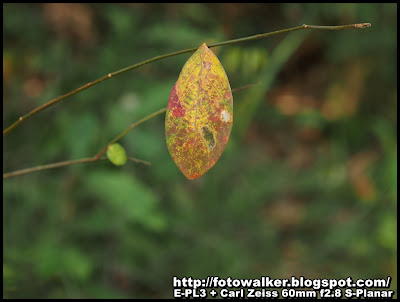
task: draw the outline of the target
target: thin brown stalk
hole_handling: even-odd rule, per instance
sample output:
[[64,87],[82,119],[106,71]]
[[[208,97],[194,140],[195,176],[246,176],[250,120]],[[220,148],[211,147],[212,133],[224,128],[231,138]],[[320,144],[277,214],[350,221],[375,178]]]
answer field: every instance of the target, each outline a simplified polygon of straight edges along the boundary
[[[154,117],[160,114],[165,112],[167,108],[163,108],[159,110],[132,124],[126,129],[113,139],[103,148],[96,154],[92,157],[89,157],[75,160],[71,160],[54,163],[18,170],[6,173],[3,174],[3,179],[30,173],[54,168],[67,166],[80,163],[86,163],[93,162],[105,159],[101,157],[107,150],[108,146],[118,141],[130,131],[134,128]],[[146,165],[150,165],[150,162],[135,158],[131,157],[127,157],[132,161],[139,163],[141,163]]]
[[[3,137],[9,133],[24,121],[29,118],[42,111],[62,101],[63,100],[113,77],[134,69],[149,63],[157,61],[165,58],[196,51],[197,47],[158,56],[152,58],[108,74],[94,81],[88,83],[76,89],[58,97],[34,109],[28,113],[20,117],[12,124],[7,128],[3,130]],[[359,24],[354,24],[334,26],[324,26],[308,25],[304,24],[300,26],[290,28],[267,33],[260,34],[251,36],[217,43],[208,45],[209,48],[226,45],[259,39],[268,37],[273,35],[292,32],[294,31],[306,29],[323,30],[334,30],[357,29],[366,28],[372,25],[369,23],[357,23]]]
[[[112,140],[96,154],[92,157],[66,161],[38,166],[10,172],[3,174],[3,179],[11,177],[30,173],[49,169],[71,165],[81,163],[93,162],[104,159],[106,159],[101,157],[107,150],[108,146],[118,141],[134,128],[156,116],[165,112],[166,112],[167,108],[162,108],[149,115],[138,121],[132,124]],[[128,157],[128,159],[134,162],[143,164],[147,165],[151,165],[151,163],[147,161],[131,157]],[[251,87],[259,83],[255,83],[237,88],[231,91],[234,92]]]

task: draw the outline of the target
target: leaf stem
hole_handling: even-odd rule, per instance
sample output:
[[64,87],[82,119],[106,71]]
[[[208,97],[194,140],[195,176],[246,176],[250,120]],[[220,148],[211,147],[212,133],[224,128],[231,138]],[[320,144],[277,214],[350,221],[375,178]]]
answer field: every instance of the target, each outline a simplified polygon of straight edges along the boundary
[[[152,58],[108,74],[94,81],[88,83],[76,89],[58,97],[34,109],[28,113],[22,116],[7,128],[3,132],[3,137],[5,136],[25,120],[42,111],[58,103],[67,98],[113,77],[139,67],[149,63],[157,61],[165,58],[196,51],[197,47],[158,56]],[[242,42],[259,39],[278,34],[287,33],[298,30],[308,29],[323,30],[342,30],[354,28],[357,29],[371,27],[371,23],[360,23],[356,24],[333,26],[327,26],[303,25],[286,29],[276,31],[242,38],[226,41],[208,45],[209,48],[226,45]]]

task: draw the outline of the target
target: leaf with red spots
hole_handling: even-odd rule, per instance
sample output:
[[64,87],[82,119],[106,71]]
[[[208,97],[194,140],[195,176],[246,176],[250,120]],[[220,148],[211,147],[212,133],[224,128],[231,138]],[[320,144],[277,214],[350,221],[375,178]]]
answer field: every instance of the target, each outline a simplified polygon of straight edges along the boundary
[[233,100],[229,82],[223,67],[216,56],[204,42],[186,62],[171,92],[166,115],[166,138],[167,146],[173,160],[184,175],[189,179],[195,179],[201,176],[211,168],[219,159],[224,150],[229,138],[233,121]]

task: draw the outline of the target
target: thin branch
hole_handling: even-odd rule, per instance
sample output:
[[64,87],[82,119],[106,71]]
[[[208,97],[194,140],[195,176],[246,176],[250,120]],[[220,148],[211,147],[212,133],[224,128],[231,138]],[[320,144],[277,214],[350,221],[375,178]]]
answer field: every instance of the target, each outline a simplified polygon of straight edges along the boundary
[[[165,112],[167,108],[163,108],[159,110],[132,124],[125,130],[111,141],[95,155],[92,157],[85,158],[74,160],[64,161],[56,163],[41,165],[34,167],[18,170],[12,172],[4,173],[2,178],[5,179],[11,177],[30,173],[49,169],[71,165],[80,163],[84,163],[93,162],[106,159],[101,156],[106,152],[109,145],[114,143],[118,141],[130,131],[134,128],[141,124],[158,115]],[[152,164],[150,162],[138,159],[131,157],[127,157],[132,161],[143,164],[148,165]]]
[[128,157],[128,159],[132,161],[137,163],[141,163],[145,165],[151,165],[151,162],[139,159],[132,157]]
[[[157,61],[165,58],[196,51],[197,47],[192,48],[158,56],[152,58],[130,66],[104,76],[83,86],[56,98],[34,109],[28,113],[22,116],[11,125],[3,131],[3,137],[5,136],[25,120],[67,98],[96,85],[106,80],[118,75],[139,67],[149,63]],[[371,23],[358,23],[360,24],[355,24],[335,26],[325,26],[305,25],[276,31],[242,38],[222,42],[208,45],[209,48],[231,44],[253,40],[259,39],[278,34],[287,33],[298,30],[308,29],[323,30],[341,30],[354,28],[357,29],[371,27]]]
[[51,164],[41,165],[34,167],[18,170],[12,172],[4,173],[3,175],[3,179],[5,179],[11,177],[25,174],[43,170],[66,166],[80,163],[84,163],[93,162],[98,160],[102,160],[101,158],[99,159],[95,159],[94,157],[90,157],[88,158],[84,158],[76,160],[72,160],[54,163]]
[[232,93],[246,89],[257,85],[261,83],[258,82],[256,83],[250,84],[240,87],[236,88],[231,90]]
[[168,108],[163,108],[159,110],[134,123],[132,124],[126,129],[116,137],[112,140],[93,157],[96,158],[100,158],[107,150],[108,146],[118,141],[130,131],[137,126],[160,114],[165,112],[167,109]]
[[[118,141],[130,131],[137,126],[160,114],[165,112],[168,108],[163,108],[132,124],[120,134],[112,140],[93,157],[84,158],[76,160],[72,160],[38,166],[14,171],[3,174],[3,179],[11,177],[39,171],[76,164],[81,163],[93,162],[106,159],[101,157],[106,152],[109,145]],[[114,76],[149,63],[168,57],[194,51],[198,48],[193,48],[156,57],[125,68],[98,79],[83,86],[64,95],[60,96],[37,108],[25,115],[21,117],[9,127],[3,130],[3,137],[6,135],[26,119],[39,112],[61,101],[66,98],[91,87]],[[239,39],[231,40],[214,44],[208,46],[209,48],[246,41],[264,38],[275,34],[291,32],[292,31],[304,29],[333,30],[341,30],[353,28],[361,28],[370,27],[371,23],[359,23],[361,24],[356,24],[337,26],[324,26],[304,25],[296,27],[277,31]],[[150,162],[138,159],[132,157],[128,157],[130,160],[148,165],[150,165]],[[255,83],[234,89],[232,93],[259,84]]]
[[[107,150],[108,146],[118,141],[134,128],[141,124],[162,113],[166,112],[167,108],[163,108],[155,112],[132,124],[112,140],[103,148],[95,155],[92,157],[75,160],[66,161],[33,167],[15,171],[3,174],[3,179],[11,177],[34,172],[49,169],[71,165],[79,163],[94,162],[100,160],[107,159],[101,157]],[[139,163],[147,165],[151,165],[150,161],[147,161],[131,157],[128,157],[129,160]],[[240,90],[246,89],[253,86],[259,83],[254,83],[231,90],[232,93]]]

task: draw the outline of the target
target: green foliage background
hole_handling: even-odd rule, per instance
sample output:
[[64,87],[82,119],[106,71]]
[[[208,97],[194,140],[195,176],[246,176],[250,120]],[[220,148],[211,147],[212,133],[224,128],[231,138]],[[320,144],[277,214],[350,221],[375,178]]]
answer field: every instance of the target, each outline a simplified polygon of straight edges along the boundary
[[[23,114],[55,97],[109,73],[157,55],[210,43],[306,24],[329,25],[370,22],[372,28],[337,32],[304,31],[213,49],[224,66],[233,88],[255,83],[259,85],[234,93],[234,125],[229,143],[219,162],[199,180],[188,181],[177,168],[166,149],[163,114],[135,129],[120,141],[129,156],[151,161],[151,167],[131,162],[119,168],[105,161],[44,171],[3,180],[3,297],[10,298],[128,298],[147,298],[172,297],[172,276],[202,278],[209,276],[241,278],[304,276],[308,278],[393,278],[391,289],[397,291],[397,4],[3,4],[3,129]],[[53,162],[91,156],[133,122],[167,105],[169,93],[190,53],[158,61],[121,75],[74,96],[28,120],[3,139],[3,172]]]

